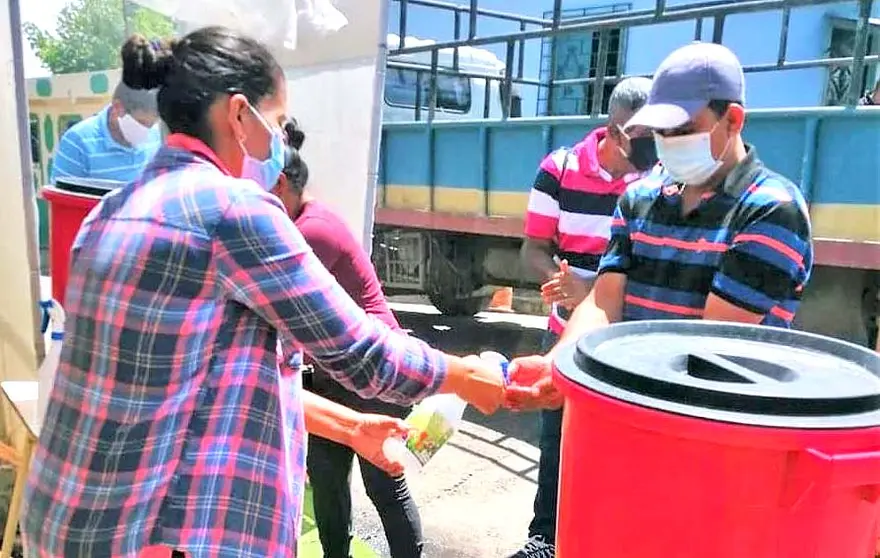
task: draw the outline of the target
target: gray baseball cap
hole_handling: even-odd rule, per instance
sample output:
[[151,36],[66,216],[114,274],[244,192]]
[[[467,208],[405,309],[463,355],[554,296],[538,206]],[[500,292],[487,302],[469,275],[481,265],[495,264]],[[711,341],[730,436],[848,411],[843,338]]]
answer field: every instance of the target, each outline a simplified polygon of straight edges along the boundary
[[626,123],[626,128],[633,126],[644,126],[655,129],[670,129],[682,126],[708,105],[709,101],[718,100],[745,102],[745,81],[741,63],[730,49],[714,43],[695,42],[675,50],[663,61],[654,74],[652,87],[646,104]]

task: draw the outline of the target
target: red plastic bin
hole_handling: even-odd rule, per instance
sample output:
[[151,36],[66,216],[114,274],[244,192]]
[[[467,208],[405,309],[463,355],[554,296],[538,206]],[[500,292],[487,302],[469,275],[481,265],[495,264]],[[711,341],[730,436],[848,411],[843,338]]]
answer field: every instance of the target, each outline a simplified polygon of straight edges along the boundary
[[64,296],[68,277],[71,248],[82,223],[90,211],[98,204],[102,197],[112,190],[122,186],[121,182],[90,179],[69,179],[57,180],[54,185],[47,185],[40,192],[47,201],[49,208],[50,229],[49,248],[53,298],[64,304]]
[[556,550],[558,558],[874,558],[880,517],[880,355],[854,345],[806,333],[756,326],[675,320],[618,324],[586,336],[556,360],[555,379],[566,397],[563,426]]

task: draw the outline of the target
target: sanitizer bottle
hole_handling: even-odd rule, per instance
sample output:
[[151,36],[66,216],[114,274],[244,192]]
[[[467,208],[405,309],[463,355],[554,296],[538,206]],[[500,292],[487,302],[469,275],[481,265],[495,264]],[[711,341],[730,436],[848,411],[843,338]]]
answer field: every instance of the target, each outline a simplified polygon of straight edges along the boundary
[[438,394],[425,399],[415,406],[412,412],[405,420],[412,430],[406,439],[389,438],[384,442],[383,451],[388,459],[402,463],[408,474],[419,473],[424,466],[446,443],[459,428],[467,403],[455,394]]
[[[425,399],[415,406],[412,412],[405,420],[412,430],[406,439],[388,438],[383,445],[383,451],[388,459],[399,462],[403,465],[407,474],[417,474],[425,465],[448,441],[460,427],[467,403],[455,394],[438,394]],[[479,356],[488,362],[497,363],[501,368],[506,380],[507,358],[498,353],[484,352]]]

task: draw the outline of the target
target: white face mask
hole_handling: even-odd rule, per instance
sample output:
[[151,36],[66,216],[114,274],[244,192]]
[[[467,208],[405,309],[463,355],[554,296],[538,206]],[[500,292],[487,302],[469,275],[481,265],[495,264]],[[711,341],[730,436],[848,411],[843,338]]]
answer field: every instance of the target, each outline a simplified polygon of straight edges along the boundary
[[667,172],[675,181],[698,186],[708,181],[722,166],[723,162],[714,158],[711,151],[711,131],[678,136],[665,137],[655,133],[656,148],[659,159]]
[[151,127],[144,126],[129,114],[126,114],[118,119],[121,134],[127,142],[133,146],[138,146],[149,140],[152,131]]

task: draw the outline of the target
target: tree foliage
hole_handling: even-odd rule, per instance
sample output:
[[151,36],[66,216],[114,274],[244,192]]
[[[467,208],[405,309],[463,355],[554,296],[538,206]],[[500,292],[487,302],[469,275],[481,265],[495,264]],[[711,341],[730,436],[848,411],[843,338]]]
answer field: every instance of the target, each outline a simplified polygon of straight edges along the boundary
[[124,0],[72,0],[59,12],[55,33],[51,33],[29,22],[24,24],[23,28],[28,41],[45,66],[53,73],[68,73],[111,69],[120,67],[119,49],[127,38],[127,32],[140,33],[149,38],[169,37],[174,33],[174,24],[169,18]]

